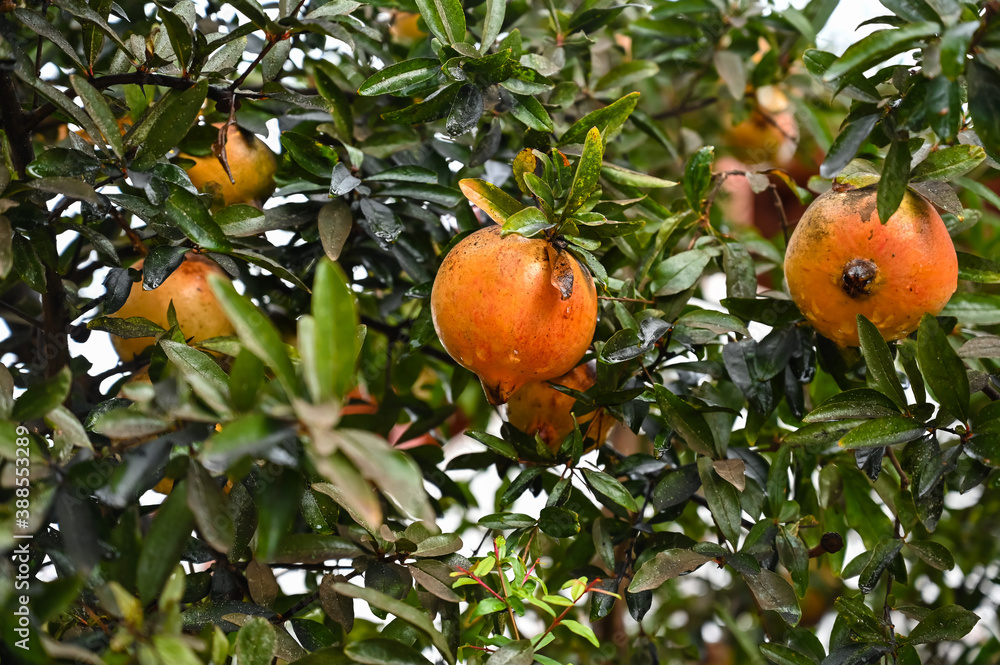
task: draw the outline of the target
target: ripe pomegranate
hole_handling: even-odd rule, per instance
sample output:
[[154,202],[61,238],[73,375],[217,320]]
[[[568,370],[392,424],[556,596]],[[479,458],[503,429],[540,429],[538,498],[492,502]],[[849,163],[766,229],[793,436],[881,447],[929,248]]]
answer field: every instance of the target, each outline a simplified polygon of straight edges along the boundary
[[518,235],[502,237],[499,225],[475,231],[456,245],[445,258],[435,280],[431,297],[432,321],[443,346],[456,361],[479,376],[491,405],[503,404],[518,388],[531,381],[542,381],[563,375],[577,364],[592,341],[597,315],[597,295],[591,275],[574,257],[547,240],[525,238]]
[[[558,451],[563,441],[575,428],[572,411],[576,401],[573,397],[558,391],[546,382],[530,382],[513,394],[508,402],[508,421],[517,428],[531,435],[537,434],[554,452]],[[614,423],[614,418],[602,408],[576,418],[585,440],[590,439],[594,448],[603,443]],[[550,382],[584,392],[596,383],[596,368],[594,362],[579,365],[566,374]]]
[[[133,283],[127,302],[112,316],[120,318],[143,317],[165,328],[169,327],[167,316],[169,304],[173,302],[178,322],[183,333],[196,342],[218,336],[234,335],[234,329],[219,304],[208,283],[208,275],[213,274],[226,275],[213,261],[196,254],[188,253],[179,267],[155,290],[144,290],[141,282]],[[154,338],[148,337],[125,339],[112,335],[111,342],[122,361],[131,360],[154,342]],[[143,260],[131,266],[137,269],[142,268]]]
[[922,314],[940,312],[957,288],[958,265],[954,245],[940,216],[929,202],[908,190],[899,208],[884,225],[878,218],[875,187],[856,189],[840,186],[818,197],[805,212],[789,241],[785,258],[785,273],[791,296],[814,329],[842,346],[857,346],[859,342],[855,316],[860,313],[873,322],[886,340],[900,339],[916,329]]

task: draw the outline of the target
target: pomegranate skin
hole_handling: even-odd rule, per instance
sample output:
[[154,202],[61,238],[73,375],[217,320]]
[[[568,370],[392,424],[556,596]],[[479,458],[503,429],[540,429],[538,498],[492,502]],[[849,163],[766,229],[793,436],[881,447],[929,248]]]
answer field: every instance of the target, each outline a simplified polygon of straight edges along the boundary
[[839,191],[832,190],[818,197],[803,214],[788,243],[784,263],[785,275],[791,296],[808,321],[817,331],[841,346],[859,346],[856,315],[861,313],[874,324],[886,341],[900,339],[917,329],[921,317],[926,313],[937,315],[957,289],[958,263],[955,248],[943,220],[931,204],[919,195],[907,191],[897,211],[883,225],[878,217],[876,189],[869,187]]
[[[538,435],[554,453],[558,452],[564,440],[576,427],[572,413],[576,399],[553,388],[550,382],[583,392],[591,388],[596,382],[596,362],[591,362],[579,365],[568,373],[549,382],[529,382],[510,397],[507,406],[508,422],[529,435]],[[577,417],[585,439],[590,439],[593,443],[592,447],[602,445],[615,422],[614,418],[603,408]]]
[[531,381],[543,381],[561,376],[576,366],[592,342],[597,316],[597,294],[591,275],[571,256],[567,262],[573,277],[573,289],[566,300],[553,282],[550,257],[557,253],[548,241],[513,235],[502,238],[500,226],[491,226],[473,233],[456,245],[445,258],[435,280],[431,296],[432,319],[438,336],[447,352],[460,364],[478,375],[491,404],[503,404],[518,388]]

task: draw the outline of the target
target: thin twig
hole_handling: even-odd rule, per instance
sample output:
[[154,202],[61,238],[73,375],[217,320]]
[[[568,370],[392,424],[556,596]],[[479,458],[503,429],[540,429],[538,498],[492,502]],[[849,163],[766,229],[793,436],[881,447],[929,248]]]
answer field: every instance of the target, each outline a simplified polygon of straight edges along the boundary
[[700,110],[713,104],[718,101],[718,97],[709,97],[689,104],[683,103],[674,108],[655,114],[653,118],[659,120],[682,116],[688,113]]
[[886,454],[899,475],[900,476],[901,488],[905,490],[910,484],[910,478],[902,468],[892,448],[890,447],[886,447]]
[[516,623],[512,607],[507,599],[508,594],[506,588],[506,580],[502,568],[502,564],[499,552],[499,547],[496,540],[494,540],[494,552],[497,563],[497,572],[500,579],[500,586],[503,597],[503,601],[507,606],[508,613],[512,631],[516,640],[520,640],[519,632]]
[[789,239],[788,222],[783,203],[774,183],[769,183],[768,188],[771,194],[774,205],[779,215],[780,224],[786,246],[787,246]]
[[266,55],[280,39],[269,38],[267,43],[249,67],[235,80],[231,84],[228,88],[230,92],[235,92],[248,76],[263,59]]

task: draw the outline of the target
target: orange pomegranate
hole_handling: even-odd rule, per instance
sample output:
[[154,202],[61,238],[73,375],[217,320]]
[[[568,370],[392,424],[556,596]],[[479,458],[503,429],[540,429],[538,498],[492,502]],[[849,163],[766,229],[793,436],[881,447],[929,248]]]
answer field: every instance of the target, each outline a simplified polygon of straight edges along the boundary
[[916,329],[923,313],[939,313],[957,288],[957,256],[949,234],[940,216],[929,202],[908,190],[899,208],[884,225],[878,217],[875,186],[858,189],[840,186],[817,198],[807,209],[790,238],[785,257],[785,275],[792,298],[815,330],[842,346],[857,346],[859,342],[855,315],[862,314],[874,324],[886,340],[900,339]]
[[427,36],[427,33],[422,30],[419,25],[420,14],[416,13],[401,11],[394,14],[390,29],[390,33],[394,40],[400,43],[408,44]]
[[[517,428],[531,435],[537,434],[556,453],[563,441],[575,428],[572,412],[576,399],[557,390],[546,382],[530,382],[513,394],[508,402],[508,421]],[[577,418],[585,440],[590,439],[595,447],[602,444],[614,423],[613,417],[603,409],[598,409]],[[596,381],[596,368],[594,362],[579,365],[568,373],[550,382],[582,392],[593,386]]]
[[[188,253],[179,267],[155,290],[144,290],[141,282],[133,283],[127,302],[112,315],[119,318],[143,317],[165,328],[169,327],[167,316],[168,307],[172,300],[180,328],[185,335],[197,342],[213,337],[236,334],[208,284],[208,276],[212,274],[226,275],[213,261],[196,254]],[[156,341],[151,337],[125,339],[112,335],[111,340],[116,351],[123,361],[131,360]],[[142,268],[143,260],[131,266],[137,269]]]
[[473,233],[456,245],[445,258],[435,280],[431,297],[431,309],[434,326],[444,347],[457,362],[479,376],[491,405],[503,404],[520,387],[531,381],[542,381],[563,375],[577,364],[592,341],[597,315],[597,295],[590,273],[570,254],[547,240],[525,238],[518,235],[502,237],[500,226],[492,226]]

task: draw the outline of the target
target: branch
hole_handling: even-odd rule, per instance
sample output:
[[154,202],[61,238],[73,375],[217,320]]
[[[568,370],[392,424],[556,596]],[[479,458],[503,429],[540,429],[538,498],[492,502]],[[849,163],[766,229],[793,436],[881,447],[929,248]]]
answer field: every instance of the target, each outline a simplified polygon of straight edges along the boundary
[[653,118],[659,120],[682,116],[688,113],[700,110],[713,104],[718,101],[718,97],[710,97],[688,104],[682,104],[677,107],[655,114]]
[[22,179],[26,176],[25,167],[34,159],[34,150],[31,137],[31,126],[27,126],[10,70],[0,69],[0,116],[6,135],[11,146],[11,156],[13,165]]

